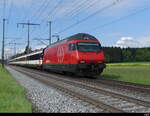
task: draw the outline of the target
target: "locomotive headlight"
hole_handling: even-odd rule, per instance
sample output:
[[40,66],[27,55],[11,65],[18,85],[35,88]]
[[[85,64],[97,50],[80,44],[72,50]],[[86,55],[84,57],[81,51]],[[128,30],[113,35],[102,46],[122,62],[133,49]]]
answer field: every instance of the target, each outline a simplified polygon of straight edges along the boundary
[[81,64],[84,64],[86,62],[84,61],[80,61]]

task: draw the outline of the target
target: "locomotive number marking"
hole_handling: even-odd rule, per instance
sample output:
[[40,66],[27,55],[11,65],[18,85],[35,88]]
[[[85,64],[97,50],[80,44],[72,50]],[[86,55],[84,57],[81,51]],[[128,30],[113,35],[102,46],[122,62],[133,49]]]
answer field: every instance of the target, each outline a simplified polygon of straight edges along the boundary
[[57,51],[57,53],[58,63],[62,63],[64,59],[64,51],[63,47],[59,47]]

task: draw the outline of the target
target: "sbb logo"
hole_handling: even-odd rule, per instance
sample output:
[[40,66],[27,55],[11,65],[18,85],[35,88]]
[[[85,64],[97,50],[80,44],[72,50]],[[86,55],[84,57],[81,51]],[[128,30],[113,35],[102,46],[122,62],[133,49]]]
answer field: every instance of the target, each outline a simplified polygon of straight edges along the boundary
[[64,51],[63,47],[59,47],[57,51],[57,53],[58,63],[62,63],[64,59]]

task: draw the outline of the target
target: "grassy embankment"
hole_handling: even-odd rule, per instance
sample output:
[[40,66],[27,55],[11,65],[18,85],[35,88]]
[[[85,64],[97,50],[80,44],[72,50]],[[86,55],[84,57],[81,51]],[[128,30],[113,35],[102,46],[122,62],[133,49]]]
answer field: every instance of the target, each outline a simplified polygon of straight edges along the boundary
[[104,78],[116,80],[130,82],[145,84],[150,85],[150,61],[149,63],[145,62],[138,63],[136,62],[134,63],[117,63],[107,64],[107,67],[106,68],[100,77],[100,78]]
[[26,92],[24,88],[19,85],[18,84],[5,69],[2,68],[0,64],[0,113],[17,113],[21,112],[26,113],[31,113],[32,111],[32,106],[26,98],[25,96],[25,92]]

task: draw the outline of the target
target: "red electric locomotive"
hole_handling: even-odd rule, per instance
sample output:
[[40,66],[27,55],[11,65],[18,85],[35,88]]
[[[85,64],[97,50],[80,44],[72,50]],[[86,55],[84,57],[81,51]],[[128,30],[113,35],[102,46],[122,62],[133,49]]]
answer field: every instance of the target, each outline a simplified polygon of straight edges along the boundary
[[74,35],[65,39],[55,43],[51,45],[44,49],[43,54],[43,69],[62,72],[68,72],[84,76],[96,76],[100,74],[103,70],[105,67],[105,60],[104,53],[98,40],[94,37],[88,34],[83,33],[79,33],[79,34]]

